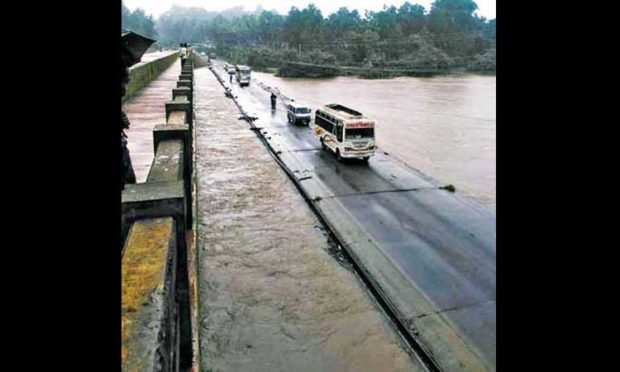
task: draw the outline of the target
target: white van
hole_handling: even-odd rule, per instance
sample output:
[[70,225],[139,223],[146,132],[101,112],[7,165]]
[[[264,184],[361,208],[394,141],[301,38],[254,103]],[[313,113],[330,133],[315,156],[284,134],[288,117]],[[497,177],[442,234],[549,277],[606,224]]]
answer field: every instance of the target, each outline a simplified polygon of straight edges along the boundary
[[290,124],[295,124],[299,122],[308,126],[311,120],[312,111],[310,107],[306,105],[292,101],[288,101],[285,106],[287,111],[287,119]]
[[240,86],[248,86],[250,83],[250,79],[251,71],[250,67],[242,65],[237,65],[236,67],[235,65],[236,74],[237,82],[238,80]]
[[346,158],[361,158],[366,161],[375,154],[375,121],[365,117],[362,113],[342,105],[336,104],[330,104],[316,110],[315,118],[314,133],[319,139],[323,149],[328,149],[334,152],[339,160]]

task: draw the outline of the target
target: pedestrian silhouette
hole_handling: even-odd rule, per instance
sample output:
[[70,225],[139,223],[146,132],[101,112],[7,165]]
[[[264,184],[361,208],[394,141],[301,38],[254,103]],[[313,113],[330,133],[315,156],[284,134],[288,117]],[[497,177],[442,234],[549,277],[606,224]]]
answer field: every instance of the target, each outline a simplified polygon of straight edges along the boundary
[[277,96],[272,92],[270,99],[271,99],[271,106],[272,110],[275,110],[276,108],[276,104]]

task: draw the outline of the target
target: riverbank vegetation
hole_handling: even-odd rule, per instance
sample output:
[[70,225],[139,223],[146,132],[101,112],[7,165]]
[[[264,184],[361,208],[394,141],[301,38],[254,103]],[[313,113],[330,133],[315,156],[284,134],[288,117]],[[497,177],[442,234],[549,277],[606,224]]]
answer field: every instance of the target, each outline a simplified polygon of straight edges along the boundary
[[496,68],[495,47],[495,20],[488,20],[475,14],[478,8],[474,0],[435,0],[429,10],[420,5],[405,2],[400,6],[385,7],[380,11],[366,11],[362,14],[346,7],[326,16],[312,3],[303,9],[292,7],[286,16],[259,8],[251,13],[237,7],[221,12],[210,12],[200,8],[173,7],[156,20],[156,28],[160,37],[157,44],[167,47],[175,47],[185,40],[199,49],[207,49],[232,62],[250,65],[256,70],[278,69],[281,76],[295,76],[314,77],[344,75],[358,75],[369,78],[409,75],[415,76],[441,73],[464,72],[494,73]]

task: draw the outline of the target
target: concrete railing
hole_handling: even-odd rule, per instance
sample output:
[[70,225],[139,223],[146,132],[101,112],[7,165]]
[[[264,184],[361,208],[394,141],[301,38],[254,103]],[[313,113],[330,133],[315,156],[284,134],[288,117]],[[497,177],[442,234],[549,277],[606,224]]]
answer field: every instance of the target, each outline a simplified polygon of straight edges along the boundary
[[126,185],[122,195],[122,237],[124,242],[122,250],[122,358],[124,371],[177,371],[192,368],[192,345],[187,231],[192,227],[192,184],[193,82],[193,63],[189,59],[182,71],[181,77],[172,93],[172,100],[167,102],[163,109],[167,123],[155,126],[153,131],[155,155],[146,183]]
[[130,80],[126,88],[126,93],[123,99],[127,99],[155,78],[175,62],[178,58],[178,52],[172,51],[170,53],[166,54],[160,58],[144,63],[137,64],[130,69]]

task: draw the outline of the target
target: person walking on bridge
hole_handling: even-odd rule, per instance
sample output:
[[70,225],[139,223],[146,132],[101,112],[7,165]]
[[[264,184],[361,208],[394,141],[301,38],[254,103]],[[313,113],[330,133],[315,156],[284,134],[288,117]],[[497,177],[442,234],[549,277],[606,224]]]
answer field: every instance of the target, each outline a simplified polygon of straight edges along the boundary
[[276,103],[277,97],[273,91],[270,97],[271,101],[271,106],[272,110],[275,110],[276,108]]
[[187,43],[182,43],[180,44],[181,48],[180,53],[181,64],[182,68],[184,66],[188,56],[188,52]]

